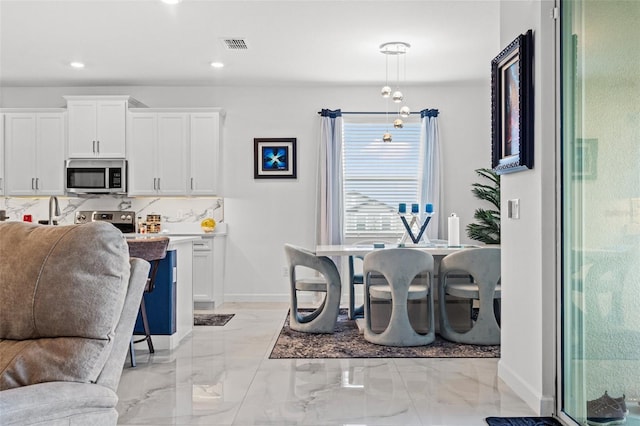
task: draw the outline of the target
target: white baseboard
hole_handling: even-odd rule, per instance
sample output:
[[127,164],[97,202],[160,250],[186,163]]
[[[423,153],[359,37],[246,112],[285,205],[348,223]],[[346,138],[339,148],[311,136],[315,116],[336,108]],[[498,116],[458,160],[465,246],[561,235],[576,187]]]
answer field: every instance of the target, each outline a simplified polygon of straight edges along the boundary
[[545,396],[541,394],[534,389],[508,366],[503,360],[500,360],[498,364],[498,377],[502,380],[531,408],[535,411],[538,416],[551,416],[555,410],[553,396]]

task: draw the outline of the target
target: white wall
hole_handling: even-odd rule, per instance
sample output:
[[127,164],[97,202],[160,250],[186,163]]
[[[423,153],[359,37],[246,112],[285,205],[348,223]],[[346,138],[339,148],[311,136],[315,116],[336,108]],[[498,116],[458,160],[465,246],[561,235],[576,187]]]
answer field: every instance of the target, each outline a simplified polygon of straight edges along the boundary
[[499,376],[540,415],[550,415],[554,409],[555,351],[556,263],[556,172],[554,58],[554,21],[550,14],[555,3],[551,0],[528,0],[514,1],[502,0],[501,5],[501,45],[505,47],[520,34],[532,28],[534,33],[535,136],[533,169],[512,174],[503,175],[501,179],[501,195],[502,211],[506,212],[507,200],[520,199],[520,220],[509,219],[503,214],[501,231],[503,300],[502,307],[502,342]]
[[[319,137],[319,110],[323,108],[340,108],[346,111],[384,111],[385,105],[379,95],[379,87],[137,87],[105,87],[3,88],[2,107],[63,107],[63,95],[86,94],[128,94],[150,107],[220,107],[226,110],[223,141],[224,193],[224,217],[229,229],[227,244],[225,294],[225,301],[287,301],[289,291],[281,270],[285,263],[283,244],[289,242],[314,248],[317,175],[317,149]],[[445,205],[441,207],[444,216],[454,211],[461,217],[461,229],[472,220],[473,212],[481,203],[470,194],[471,183],[477,180],[473,169],[490,166],[490,75],[484,81],[424,87],[405,87],[404,91],[408,103],[414,111],[424,108],[440,109],[439,125],[445,174],[444,185]],[[257,137],[296,137],[298,145],[298,178],[294,180],[253,180],[253,139]],[[463,233],[462,241],[468,241]]]

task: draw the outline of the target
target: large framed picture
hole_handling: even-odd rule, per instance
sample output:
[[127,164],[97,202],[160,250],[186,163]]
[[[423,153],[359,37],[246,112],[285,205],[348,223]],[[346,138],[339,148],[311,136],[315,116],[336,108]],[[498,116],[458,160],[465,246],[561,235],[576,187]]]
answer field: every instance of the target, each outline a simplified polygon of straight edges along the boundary
[[501,174],[520,171],[533,168],[534,151],[533,128],[534,122],[533,63],[533,38],[532,31],[528,30],[525,34],[521,34],[493,59],[491,65],[492,75],[492,168],[496,173]]
[[254,179],[271,178],[296,178],[296,138],[254,138]]

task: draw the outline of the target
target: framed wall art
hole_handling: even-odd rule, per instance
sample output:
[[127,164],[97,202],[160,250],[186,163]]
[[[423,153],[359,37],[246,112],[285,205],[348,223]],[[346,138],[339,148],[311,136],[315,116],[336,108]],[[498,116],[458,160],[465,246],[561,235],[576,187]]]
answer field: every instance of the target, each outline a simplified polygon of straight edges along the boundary
[[501,174],[520,171],[533,168],[534,150],[533,129],[534,113],[533,72],[533,38],[532,31],[528,30],[525,34],[521,34],[493,59],[491,65],[492,77],[492,168],[496,173]]
[[254,179],[277,178],[296,178],[296,138],[254,138]]

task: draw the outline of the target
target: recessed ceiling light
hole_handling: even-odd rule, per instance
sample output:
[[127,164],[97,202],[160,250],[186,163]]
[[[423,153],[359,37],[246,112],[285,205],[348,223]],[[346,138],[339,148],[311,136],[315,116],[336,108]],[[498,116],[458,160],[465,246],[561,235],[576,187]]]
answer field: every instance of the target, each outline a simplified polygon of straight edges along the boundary
[[80,69],[85,67],[85,63],[75,61],[70,63],[70,66],[77,69]]
[[224,66],[224,64],[220,62],[212,62],[211,65],[211,67],[216,68],[223,68]]
[[162,0],[163,3],[168,4],[177,4],[181,2],[183,0]]

